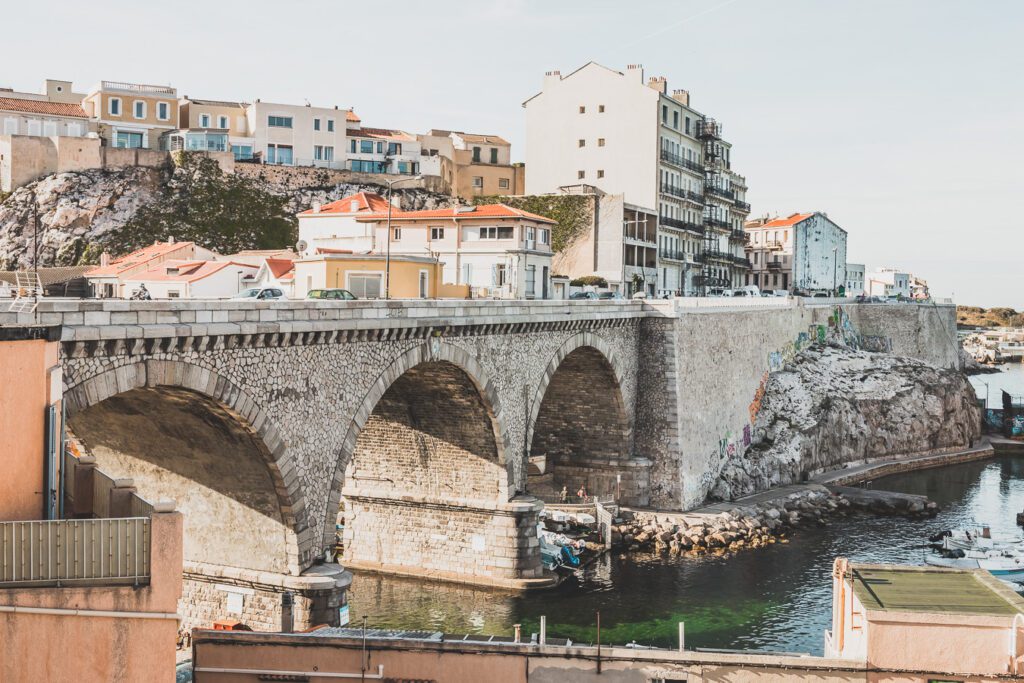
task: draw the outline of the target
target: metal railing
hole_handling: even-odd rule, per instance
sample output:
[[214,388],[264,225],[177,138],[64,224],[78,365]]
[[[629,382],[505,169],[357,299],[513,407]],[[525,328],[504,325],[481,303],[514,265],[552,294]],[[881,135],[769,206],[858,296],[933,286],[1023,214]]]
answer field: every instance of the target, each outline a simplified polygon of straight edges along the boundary
[[0,587],[27,586],[60,586],[86,583],[92,585],[126,584],[135,585],[148,583],[150,576],[150,519],[145,517],[132,518],[0,522]]
[[699,234],[704,234],[704,229],[702,225],[669,217],[659,217],[659,225],[675,229],[689,231]]
[[727,230],[731,230],[732,226],[728,221],[709,216],[705,216],[703,220],[705,226]]
[[708,183],[705,187],[705,194],[711,194],[734,202],[735,195],[734,191],[716,186]]
[[689,170],[699,175],[703,175],[704,171],[703,165],[694,161],[673,153],[666,150],[661,150],[661,160],[681,168]]
[[102,81],[101,87],[105,90],[109,89],[141,93],[144,94],[157,94],[174,96],[176,92],[174,87],[111,81]]
[[734,204],[736,208],[744,212],[748,212],[749,213],[751,209],[751,205],[748,203],[739,199],[735,199]]
[[717,123],[714,119],[706,118],[697,122],[697,137],[706,140],[711,140],[720,139],[722,134],[721,124]]
[[661,193],[703,205],[704,203],[704,197],[698,193],[678,187],[670,185],[662,184],[660,188]]
[[675,250],[661,249],[660,252],[660,256],[664,259],[679,261],[686,261],[686,253],[682,251]]

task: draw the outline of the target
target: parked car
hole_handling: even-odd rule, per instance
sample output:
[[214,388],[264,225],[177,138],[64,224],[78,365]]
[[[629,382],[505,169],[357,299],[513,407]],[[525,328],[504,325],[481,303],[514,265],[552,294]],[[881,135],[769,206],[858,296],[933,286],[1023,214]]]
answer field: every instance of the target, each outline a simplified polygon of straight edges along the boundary
[[581,291],[570,294],[570,300],[594,300],[598,299],[598,295],[592,291]]
[[601,300],[624,300],[623,296],[620,292],[614,291],[605,291],[598,293],[598,298]]
[[231,297],[232,300],[282,300],[286,298],[283,290],[271,287],[256,287],[252,288],[248,288]]
[[344,289],[312,289],[307,294],[306,299],[331,300],[355,300],[358,298],[348,290]]
[[732,297],[757,297],[761,296],[759,288],[755,285],[748,285],[732,290]]

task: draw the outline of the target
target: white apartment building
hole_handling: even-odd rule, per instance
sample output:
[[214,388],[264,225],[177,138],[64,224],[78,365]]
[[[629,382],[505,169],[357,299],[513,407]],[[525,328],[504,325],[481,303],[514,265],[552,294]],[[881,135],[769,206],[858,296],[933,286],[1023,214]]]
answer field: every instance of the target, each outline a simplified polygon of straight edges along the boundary
[[847,296],[858,296],[864,294],[865,290],[865,264],[846,263],[846,267],[845,288]]
[[761,290],[783,290],[800,294],[837,291],[846,281],[846,255],[847,233],[823,212],[795,213],[787,217],[763,218],[747,222],[745,226],[747,255],[752,265],[746,284],[759,286]]
[[[668,91],[667,79],[660,77],[645,82],[641,65],[629,65],[624,73],[591,62],[564,77],[557,70],[546,73],[542,91],[523,103],[527,120],[527,194],[555,193],[565,186],[587,183],[610,195],[621,194],[630,205],[657,216],[655,282],[642,287],[650,293],[660,295],[693,295],[741,285],[749,268],[742,247],[742,223],[750,208],[745,201],[746,181],[731,170],[731,145],[721,138],[721,126],[691,107],[687,90]],[[637,288],[634,283],[627,283],[627,295]],[[630,251],[624,248],[624,261]]]
[[417,137],[399,130],[376,128],[368,128],[357,125],[347,128],[348,143],[345,168],[352,171],[367,173],[379,173],[409,175],[416,175],[420,173],[421,155],[421,143]]
[[248,135],[253,141],[253,156],[266,164],[310,166],[339,169],[344,168],[344,155],[346,148],[346,119],[350,113],[347,109],[317,107],[263,102],[258,99],[246,108]]
[[46,79],[44,93],[31,93],[16,91],[9,88],[0,88],[0,134],[10,135],[84,137],[90,130],[89,117],[81,105],[84,94],[73,93],[72,82]]
[[891,268],[881,268],[876,270],[868,272],[865,277],[866,292],[871,295],[889,298],[911,298],[911,273],[901,272]]

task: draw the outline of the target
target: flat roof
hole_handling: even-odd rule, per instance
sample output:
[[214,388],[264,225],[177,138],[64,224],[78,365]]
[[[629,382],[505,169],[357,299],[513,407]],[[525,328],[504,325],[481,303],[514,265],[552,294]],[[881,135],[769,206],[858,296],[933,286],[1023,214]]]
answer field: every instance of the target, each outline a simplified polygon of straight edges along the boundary
[[1004,590],[999,581],[983,570],[962,570],[922,567],[874,565],[850,565],[854,591],[865,608],[873,610],[967,614],[990,616],[1010,616],[1023,611],[1024,602],[1008,588]]

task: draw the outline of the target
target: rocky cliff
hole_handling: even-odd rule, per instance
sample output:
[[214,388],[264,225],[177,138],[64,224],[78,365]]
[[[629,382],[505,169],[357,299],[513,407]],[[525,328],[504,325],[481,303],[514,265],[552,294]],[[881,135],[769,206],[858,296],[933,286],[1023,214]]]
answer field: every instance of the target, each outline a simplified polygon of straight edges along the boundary
[[[383,192],[381,185],[336,183],[317,169],[292,169],[287,185],[257,172],[223,173],[213,161],[184,154],[165,169],[136,167],[117,170],[92,170],[53,174],[21,188],[0,201],[0,271],[32,266],[36,232],[40,266],[73,265],[98,262],[99,255],[105,248],[117,254],[169,236],[197,241],[203,246],[221,251],[294,245],[297,223],[294,215],[318,202],[325,203],[359,191]],[[432,208],[451,205],[451,197],[419,190],[396,190],[405,209]]]
[[712,491],[711,498],[725,500],[800,480],[803,474],[840,467],[847,463],[969,445],[981,433],[975,392],[960,371],[938,368],[914,359],[854,350],[840,345],[815,345],[798,354],[784,369],[769,376],[761,406],[752,429],[751,444],[743,455],[727,463]]

